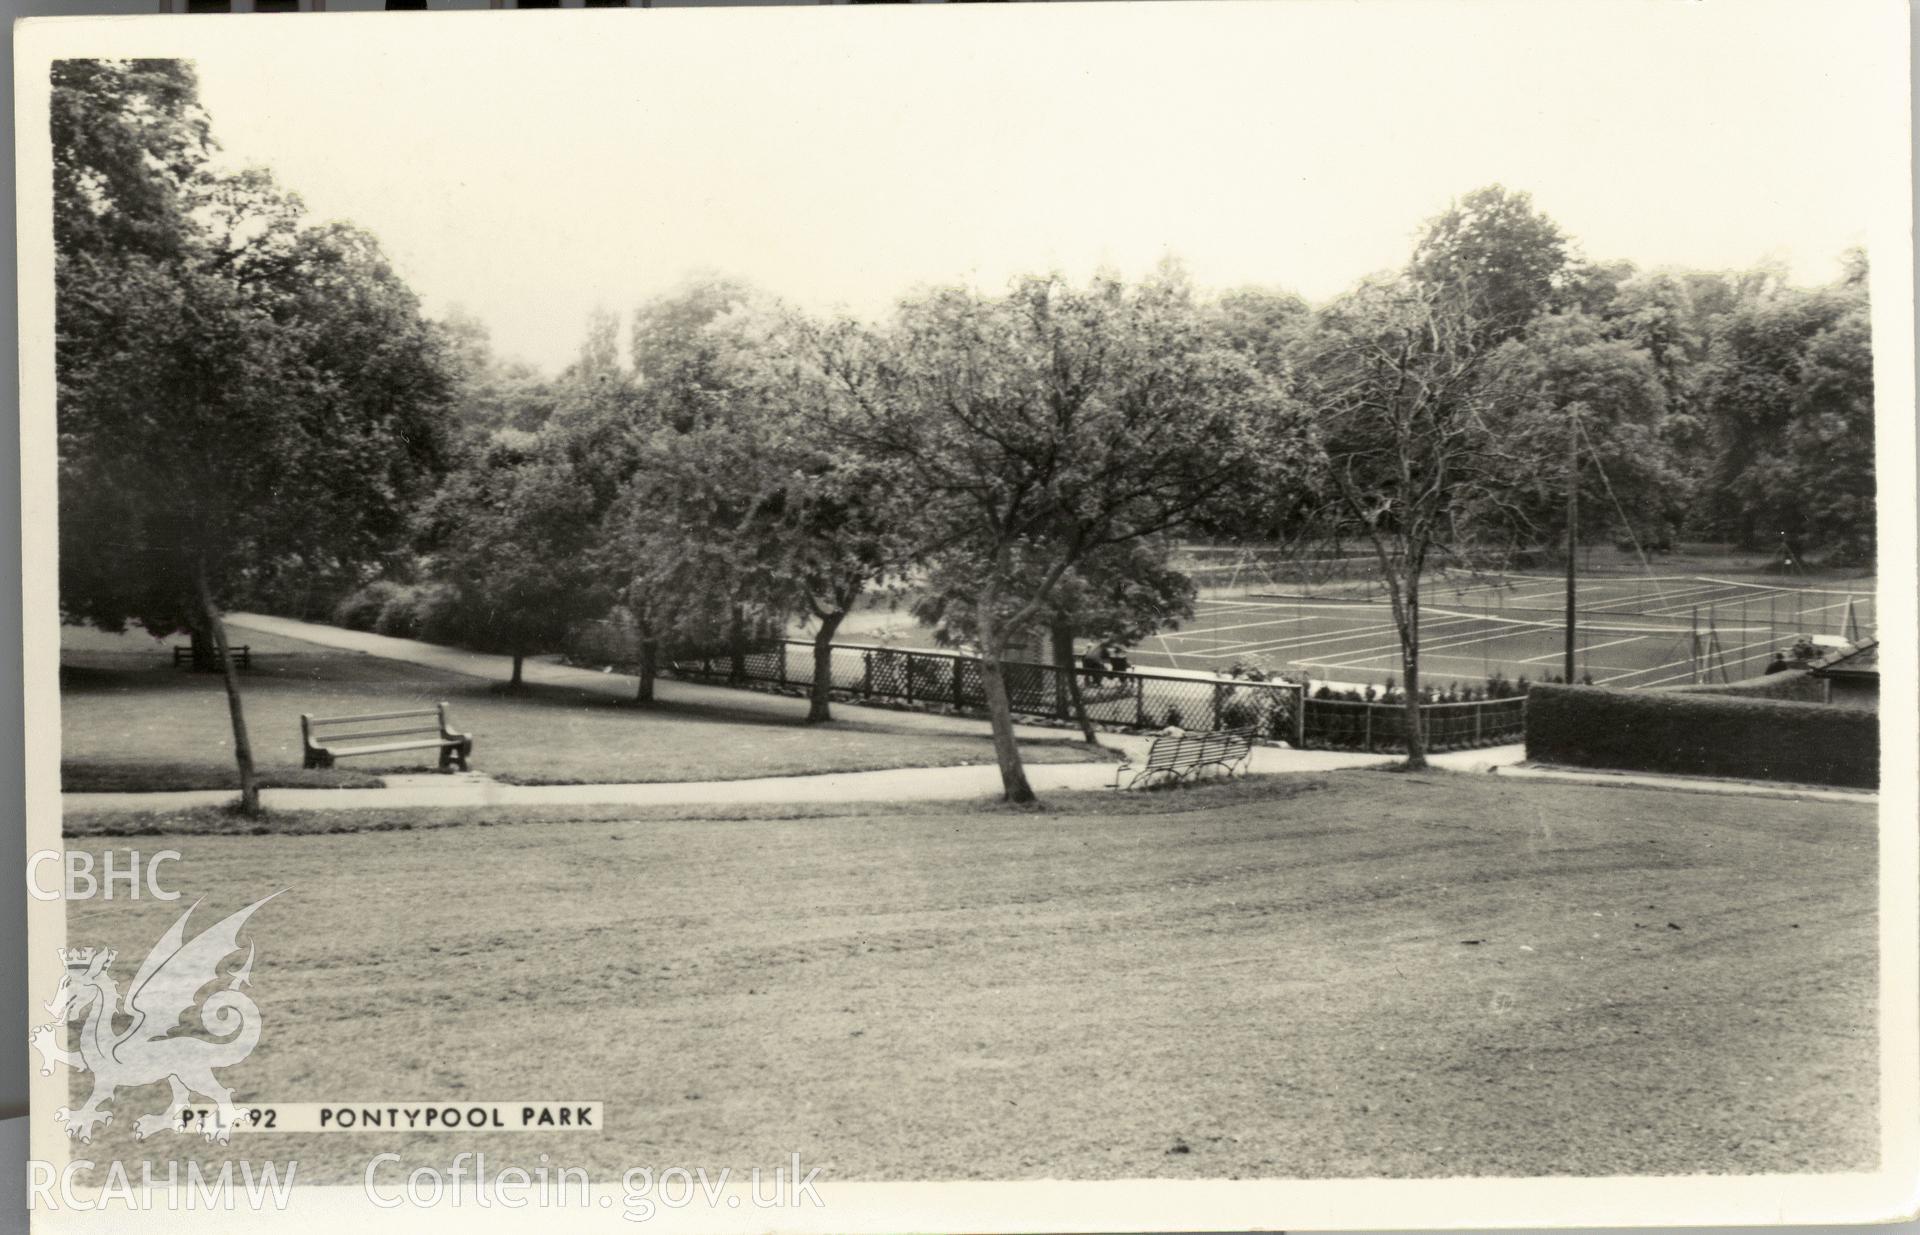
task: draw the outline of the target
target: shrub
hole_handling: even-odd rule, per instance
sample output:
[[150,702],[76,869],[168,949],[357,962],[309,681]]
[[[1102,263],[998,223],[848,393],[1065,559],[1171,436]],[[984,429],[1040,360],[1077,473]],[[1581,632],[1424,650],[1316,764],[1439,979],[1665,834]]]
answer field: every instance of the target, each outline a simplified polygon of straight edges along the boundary
[[1221,728],[1257,728],[1259,724],[1259,709],[1254,703],[1239,697],[1237,692],[1228,699],[1221,711]]
[[350,629],[362,631],[373,631],[382,612],[394,597],[407,590],[400,584],[384,579],[370,582],[350,593],[335,606],[332,616],[335,624]]
[[401,638],[418,638],[425,631],[437,605],[441,602],[441,588],[433,584],[422,584],[397,590],[381,609],[373,628],[377,634]]
[[1583,767],[1800,782],[1874,789],[1880,780],[1877,714],[1822,704],[1674,691],[1626,691],[1535,684],[1528,695],[1526,730],[1528,759]]

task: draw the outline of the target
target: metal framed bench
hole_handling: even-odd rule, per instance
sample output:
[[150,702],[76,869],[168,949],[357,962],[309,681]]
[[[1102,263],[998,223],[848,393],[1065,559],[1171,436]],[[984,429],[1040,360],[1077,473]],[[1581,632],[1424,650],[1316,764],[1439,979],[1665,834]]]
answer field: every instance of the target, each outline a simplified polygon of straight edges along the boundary
[[[229,658],[240,669],[250,669],[250,645],[229,645]],[[172,651],[173,664],[177,667],[184,663],[191,663],[195,657],[191,647],[173,646]],[[217,650],[208,649],[207,660],[218,661]]]
[[1113,789],[1132,788],[1142,785],[1195,780],[1204,769],[1212,768],[1229,777],[1245,772],[1250,762],[1254,729],[1245,727],[1195,734],[1155,736],[1143,763],[1136,765],[1130,759],[1117,766]]
[[302,713],[303,768],[330,768],[338,758],[420,749],[439,749],[439,769],[467,771],[473,743],[472,736],[450,729],[446,713],[447,706],[443,701],[428,709],[353,716],[317,717]]

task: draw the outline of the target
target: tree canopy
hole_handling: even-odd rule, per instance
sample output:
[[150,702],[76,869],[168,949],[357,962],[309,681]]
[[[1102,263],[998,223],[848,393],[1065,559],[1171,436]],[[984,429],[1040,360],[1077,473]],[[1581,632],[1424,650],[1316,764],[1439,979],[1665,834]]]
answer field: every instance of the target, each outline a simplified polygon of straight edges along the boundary
[[849,445],[897,465],[918,498],[914,558],[926,566],[921,588],[931,604],[950,591],[980,646],[986,695],[1006,794],[1014,802],[1032,799],[1017,750],[1001,663],[1047,614],[1064,579],[1098,555],[1181,531],[1229,494],[1287,483],[1306,458],[1305,430],[1273,381],[1208,327],[1183,276],[1167,270],[1135,287],[1107,277],[1077,288],[1056,277],[1023,280],[1002,298],[949,289],[904,302],[886,331],[833,367],[849,406],[842,433]]
[[[1831,287],[1794,289],[1779,271],[1639,270],[1623,261],[1590,261],[1528,194],[1494,184],[1464,194],[1423,226],[1404,265],[1317,306],[1277,286],[1200,294],[1171,262],[1144,279],[1023,276],[997,295],[955,285],[909,294],[880,322],[810,318],[734,277],[702,275],[623,313],[595,310],[574,360],[553,376],[512,360],[477,319],[456,309],[432,322],[372,235],[347,223],[319,224],[265,171],[221,168],[190,66],[178,61],[62,61],[52,69],[63,615],[70,621],[195,633],[195,646],[224,643],[221,610],[240,603],[308,613],[377,576],[415,588],[429,636],[523,658],[563,647],[582,624],[617,614],[639,635],[640,702],[649,702],[662,647],[725,645],[739,666],[752,639],[807,625],[816,641],[808,721],[831,720],[832,642],[854,608],[882,590],[905,597],[942,640],[978,649],[1005,795],[1029,801],[1003,665],[1037,648],[1068,671],[1078,640],[1133,642],[1189,617],[1197,593],[1173,555],[1182,536],[1293,544],[1314,557],[1356,546],[1373,561],[1394,608],[1417,764],[1422,590],[1431,574],[1559,545],[1567,485],[1578,486],[1582,532],[1656,547],[1679,535],[1806,541],[1849,561],[1873,554],[1873,395],[1865,255],[1850,253]],[[254,800],[238,684],[226,673],[245,798]]]
[[[190,67],[178,62],[62,61],[54,69],[56,299],[62,614],[115,631],[136,623],[160,635],[187,628],[224,642],[219,609],[318,574],[344,575],[379,562],[404,530],[409,505],[431,486],[445,453],[448,382],[439,338],[370,235],[344,225],[310,226],[298,202],[260,172],[220,173],[210,163],[212,145]],[[236,686],[228,672],[245,801],[256,799]]]

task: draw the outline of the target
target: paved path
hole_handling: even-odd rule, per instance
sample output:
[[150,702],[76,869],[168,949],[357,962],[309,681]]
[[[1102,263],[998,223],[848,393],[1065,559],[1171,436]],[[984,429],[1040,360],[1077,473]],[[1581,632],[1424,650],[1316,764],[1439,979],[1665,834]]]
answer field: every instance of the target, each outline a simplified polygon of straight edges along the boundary
[[[271,789],[262,791],[263,804],[274,809],[389,809],[424,806],[557,805],[688,805],[692,804],[952,800],[998,796],[1000,779],[992,764],[702,782],[537,786],[504,785],[483,775],[387,775],[382,789]],[[1526,765],[1523,745],[1513,745],[1429,756],[1436,768],[1608,785],[1632,784],[1662,789],[1781,798],[1875,803],[1877,794],[1809,786],[1623,773]],[[509,674],[512,659],[269,615],[228,614],[232,626],[477,677],[500,679]],[[233,798],[232,790],[165,793],[63,794],[68,809],[154,811],[223,804]],[[1313,772],[1389,764],[1398,756],[1256,747],[1249,768],[1254,773]],[[631,698],[636,678],[529,659],[522,669],[526,681]],[[1028,764],[1027,775],[1037,792],[1094,789],[1112,784],[1110,764]],[[984,720],[890,709],[862,709],[863,715],[907,730],[980,733]],[[661,700],[737,706],[738,690],[661,678],[655,686]],[[1150,740],[1145,736],[1102,733],[1101,742],[1139,759]],[[1015,730],[1022,739],[1060,738],[1063,729],[1020,724]]]
[[[381,789],[270,789],[262,791],[262,803],[272,809],[389,809],[424,806],[557,805],[662,805],[913,800],[958,800],[999,795],[998,769],[989,764],[702,782],[533,786],[501,784],[481,774],[386,775]],[[510,658],[265,615],[238,613],[227,616],[231,626],[479,677],[502,678],[510,672]],[[62,795],[67,809],[159,811],[223,804],[234,797],[230,789],[168,793],[79,793]],[[1392,763],[1397,756],[1333,751],[1305,751],[1263,746],[1254,750],[1249,770],[1256,773],[1313,772]],[[636,684],[634,677],[528,660],[522,674],[529,681],[631,698]],[[1112,784],[1111,764],[1028,764],[1028,778],[1038,792],[1100,788]],[[881,718],[904,729],[980,734],[984,720],[886,709],[862,709],[863,718]],[[1520,761],[1524,751],[1517,745],[1432,756],[1436,767],[1483,772]],[[737,701],[739,693],[729,688],[662,679],[656,685],[661,699],[723,704]],[[1150,738],[1103,732],[1101,742],[1139,759]],[[1021,724],[1016,734],[1029,739],[1062,737],[1062,729]]]
[[[506,681],[511,675],[512,657],[481,653],[269,615],[233,612],[226,617],[232,626],[324,646],[496,681]],[[638,683],[636,676],[564,665],[548,659],[527,659],[523,666],[523,679],[530,684],[558,686],[628,700],[634,697]],[[662,677],[655,680],[656,697],[660,702],[714,706],[736,711],[759,700],[773,706],[805,707],[799,699],[786,700],[764,693]],[[853,714],[866,724],[879,724],[905,731],[981,736],[987,728],[983,719],[883,707],[861,707]],[[1059,739],[1073,736],[1075,731],[1054,727],[1016,724],[1016,736],[1025,740]],[[1131,744],[1145,741],[1130,735],[1102,734],[1103,744],[1131,752]],[[836,699],[836,711],[846,705]]]
[[[694,804],[954,800],[999,796],[998,770],[991,764],[701,782],[529,786],[502,784],[480,774],[385,775],[385,789],[263,789],[261,802],[270,809],[388,809],[429,806],[475,807],[501,805],[687,805]],[[220,804],[233,800],[231,789],[164,793],[77,793],[62,795],[69,810],[165,811]],[[1249,767],[1255,773],[1326,771],[1392,763],[1398,756],[1258,747]],[[1105,788],[1113,782],[1112,764],[1027,764],[1028,780],[1038,792]],[[1461,771],[1486,771],[1521,758],[1522,748],[1515,746],[1433,755],[1434,766]]]

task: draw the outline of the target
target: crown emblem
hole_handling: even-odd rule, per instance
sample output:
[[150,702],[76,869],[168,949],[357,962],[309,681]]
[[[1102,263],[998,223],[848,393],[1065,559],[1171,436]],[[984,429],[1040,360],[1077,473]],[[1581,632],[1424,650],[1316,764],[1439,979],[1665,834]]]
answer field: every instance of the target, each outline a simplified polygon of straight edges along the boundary
[[111,963],[116,953],[112,950],[100,950],[93,947],[60,948],[60,958],[66,969],[73,971],[87,970],[92,967],[97,957],[102,967]]

